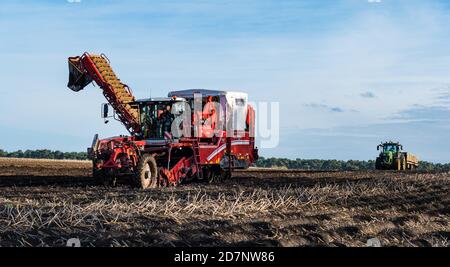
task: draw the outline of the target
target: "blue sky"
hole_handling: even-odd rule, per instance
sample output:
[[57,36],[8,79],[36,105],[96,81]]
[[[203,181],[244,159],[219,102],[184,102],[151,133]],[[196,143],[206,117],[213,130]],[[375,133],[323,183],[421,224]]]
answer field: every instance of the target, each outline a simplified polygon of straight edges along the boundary
[[104,100],[99,89],[91,86],[77,94],[66,88],[68,74],[66,58],[88,51],[107,54],[120,78],[131,87],[138,98],[166,95],[170,89],[209,88],[248,92],[252,101],[279,101],[281,143],[276,149],[262,149],[262,155],[301,158],[373,159],[376,155],[376,144],[385,139],[399,140],[409,150],[418,154],[421,159],[438,162],[450,162],[449,104],[450,98],[450,5],[448,1],[416,0],[382,0],[379,4],[364,0],[342,0],[278,1],[274,0],[212,1],[108,1],[82,0],[77,4],[65,0],[43,1],[15,1],[3,0],[0,4],[0,76],[2,80],[0,106],[0,148],[8,150],[47,148],[68,151],[84,151],[96,132],[104,137],[126,133],[120,123],[114,122],[104,125],[100,118],[100,105]]

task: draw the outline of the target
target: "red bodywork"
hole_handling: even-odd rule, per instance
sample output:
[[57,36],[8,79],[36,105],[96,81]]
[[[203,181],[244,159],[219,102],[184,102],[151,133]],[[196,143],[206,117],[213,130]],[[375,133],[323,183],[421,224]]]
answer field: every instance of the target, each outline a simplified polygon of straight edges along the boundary
[[[125,108],[130,103],[125,103],[118,97],[114,86],[105,79],[95,63],[93,57],[98,63],[99,57],[107,59],[103,56],[92,56],[86,53],[81,57],[68,58],[71,65],[76,68],[77,73],[73,74],[77,80],[88,77],[88,81],[95,81],[103,91],[104,96],[115,110],[119,120],[123,123],[132,136],[122,136],[99,140],[95,139],[92,147],[88,152],[94,163],[94,171],[102,171],[111,175],[118,176],[134,175],[136,168],[142,155],[152,155],[156,160],[159,170],[159,185],[177,185],[183,181],[195,178],[202,178],[204,168],[221,169],[248,168],[258,157],[254,139],[255,111],[249,104],[246,121],[247,130],[234,135],[229,134],[225,131],[220,132],[219,137],[205,138],[201,136],[197,138],[181,138],[175,142],[167,139],[159,140],[142,139],[140,122],[129,109]],[[202,118],[209,117],[212,113],[202,114]],[[198,132],[203,133],[201,125]],[[192,121],[195,125],[195,115]],[[130,95],[131,91],[126,87]]]

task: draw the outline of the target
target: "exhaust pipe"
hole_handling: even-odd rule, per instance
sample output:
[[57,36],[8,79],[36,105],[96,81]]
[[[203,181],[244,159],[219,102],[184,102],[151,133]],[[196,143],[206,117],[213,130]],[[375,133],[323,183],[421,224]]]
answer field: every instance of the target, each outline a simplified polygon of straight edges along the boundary
[[87,155],[88,159],[93,160],[95,157],[98,151],[98,149],[99,143],[100,143],[98,134],[95,134],[91,147],[87,149]]
[[71,57],[68,59],[69,71],[69,81],[67,87],[76,92],[83,90],[86,86],[92,82],[92,78],[83,71],[84,70],[81,59],[80,57]]

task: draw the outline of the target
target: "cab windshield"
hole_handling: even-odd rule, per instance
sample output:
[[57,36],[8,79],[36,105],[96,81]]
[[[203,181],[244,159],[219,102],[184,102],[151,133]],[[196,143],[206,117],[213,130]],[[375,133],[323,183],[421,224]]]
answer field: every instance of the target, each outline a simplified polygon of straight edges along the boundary
[[397,150],[398,150],[396,145],[384,145],[383,150],[386,152],[390,151],[391,152],[397,152]]

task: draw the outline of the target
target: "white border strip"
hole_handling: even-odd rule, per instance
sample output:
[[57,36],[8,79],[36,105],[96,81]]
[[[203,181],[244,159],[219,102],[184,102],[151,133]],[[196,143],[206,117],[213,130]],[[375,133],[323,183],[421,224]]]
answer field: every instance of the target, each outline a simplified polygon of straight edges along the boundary
[[[212,152],[207,158],[208,162],[209,161],[216,156],[226,148],[226,144],[223,144]],[[236,141],[232,141],[231,145],[248,145],[251,143],[247,140],[234,140]]]

